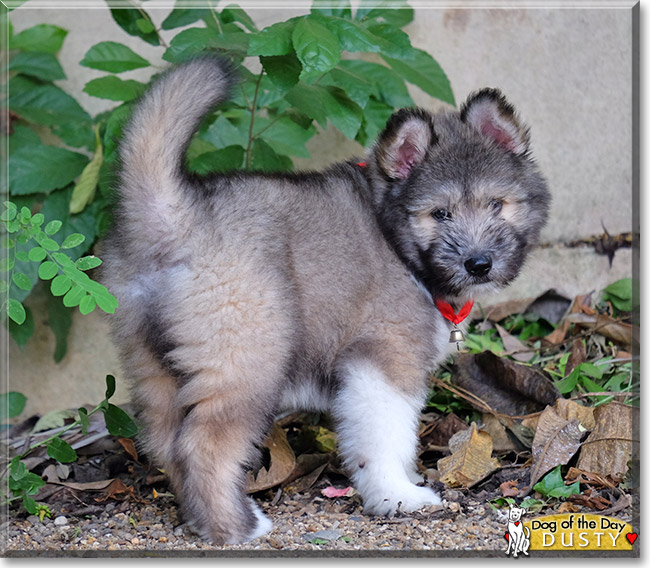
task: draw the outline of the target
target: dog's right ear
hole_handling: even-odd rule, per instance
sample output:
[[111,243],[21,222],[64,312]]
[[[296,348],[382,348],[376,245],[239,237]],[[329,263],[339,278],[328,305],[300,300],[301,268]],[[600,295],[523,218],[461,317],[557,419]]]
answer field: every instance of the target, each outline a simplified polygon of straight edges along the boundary
[[413,168],[423,161],[429,149],[437,140],[434,128],[432,115],[423,109],[401,109],[390,117],[384,130],[380,135],[375,146],[374,151],[378,165],[384,174],[390,179],[395,180],[404,179],[409,176]]

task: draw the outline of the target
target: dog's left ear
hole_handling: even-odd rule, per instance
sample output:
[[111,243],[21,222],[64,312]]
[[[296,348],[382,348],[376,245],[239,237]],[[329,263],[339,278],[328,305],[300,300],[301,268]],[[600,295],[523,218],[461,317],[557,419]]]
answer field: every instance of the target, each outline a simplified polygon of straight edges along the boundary
[[520,122],[513,107],[498,89],[486,88],[471,94],[461,108],[461,120],[472,126],[483,135],[491,139],[503,148],[517,155],[525,154],[529,148],[529,132],[527,127]]
[[374,149],[374,153],[380,168],[387,177],[394,180],[405,179],[411,173],[412,169],[423,161],[430,146],[437,141],[431,114],[422,109],[407,108],[399,110],[390,117],[384,130],[380,135]]

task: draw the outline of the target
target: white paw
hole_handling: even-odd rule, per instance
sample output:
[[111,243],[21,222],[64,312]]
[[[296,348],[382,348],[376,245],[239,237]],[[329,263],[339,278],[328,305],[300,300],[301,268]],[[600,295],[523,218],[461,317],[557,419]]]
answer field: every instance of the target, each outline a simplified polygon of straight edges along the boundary
[[396,511],[405,512],[411,512],[427,506],[436,505],[441,505],[441,499],[434,491],[427,487],[421,487],[410,484],[405,484],[402,486],[389,491],[377,492],[366,496],[364,503],[364,510],[370,514],[381,515],[393,515]]
[[266,534],[272,530],[273,526],[272,521],[267,517],[262,512],[257,505],[254,505],[254,512],[257,518],[258,523],[257,526],[249,536],[247,540],[253,540],[262,536]]

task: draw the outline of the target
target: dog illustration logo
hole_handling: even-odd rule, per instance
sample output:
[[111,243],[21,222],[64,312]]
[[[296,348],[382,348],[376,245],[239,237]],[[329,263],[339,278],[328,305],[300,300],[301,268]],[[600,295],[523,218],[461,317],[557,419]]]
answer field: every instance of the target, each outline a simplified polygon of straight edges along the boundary
[[506,556],[511,555],[516,558],[521,553],[528,557],[528,551],[530,544],[530,529],[524,526],[521,518],[525,510],[510,503],[510,509],[508,514],[507,531],[505,537],[508,542]]

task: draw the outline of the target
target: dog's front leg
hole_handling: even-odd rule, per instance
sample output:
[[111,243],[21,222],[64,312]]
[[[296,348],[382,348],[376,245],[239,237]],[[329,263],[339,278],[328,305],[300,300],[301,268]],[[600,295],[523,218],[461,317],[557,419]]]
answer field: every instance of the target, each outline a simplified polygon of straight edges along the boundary
[[371,514],[390,515],[399,510],[404,512],[416,510],[424,506],[441,504],[440,498],[431,489],[415,485],[412,480],[415,476],[415,461],[418,441],[417,434],[418,418],[423,401],[420,397],[410,397],[391,384],[381,369],[370,361],[361,359],[347,362],[340,373],[341,386],[337,393],[333,407],[333,413],[338,423],[339,449],[354,485],[363,498],[365,511]]

